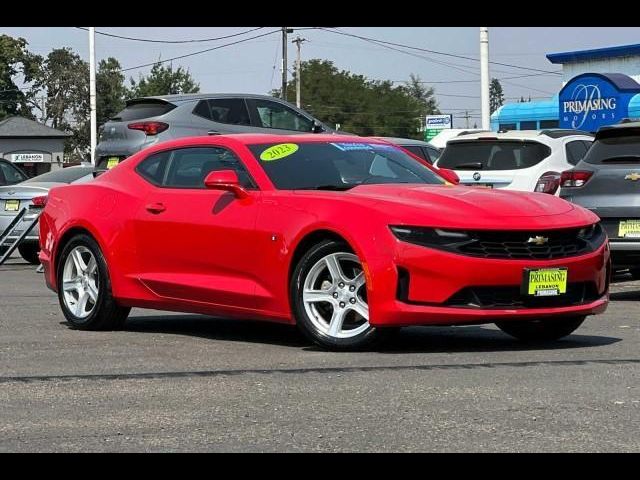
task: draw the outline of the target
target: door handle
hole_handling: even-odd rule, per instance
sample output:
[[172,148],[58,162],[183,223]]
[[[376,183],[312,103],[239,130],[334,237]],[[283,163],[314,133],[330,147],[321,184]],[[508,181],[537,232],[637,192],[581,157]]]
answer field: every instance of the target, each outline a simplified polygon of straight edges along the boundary
[[166,210],[165,204],[158,202],[155,203],[152,203],[145,206],[146,210],[152,213],[157,214],[161,213]]

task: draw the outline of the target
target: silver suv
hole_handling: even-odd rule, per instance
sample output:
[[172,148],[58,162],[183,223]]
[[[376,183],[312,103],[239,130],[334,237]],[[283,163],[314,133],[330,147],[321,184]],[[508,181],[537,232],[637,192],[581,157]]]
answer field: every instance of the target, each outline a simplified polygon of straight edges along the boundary
[[335,131],[307,113],[284,101],[270,96],[243,94],[182,94],[140,98],[127,101],[125,109],[105,123],[101,130],[98,144],[96,148],[96,161],[98,168],[110,168],[123,159],[157,142],[188,136],[194,136],[239,133],[272,133],[279,134],[312,133],[334,133]]
[[599,216],[610,240],[611,256],[614,270],[629,269],[634,278],[640,279],[640,122],[631,122],[602,128],[596,133],[595,140],[585,156],[573,169],[563,172],[561,178],[561,197],[591,210]]

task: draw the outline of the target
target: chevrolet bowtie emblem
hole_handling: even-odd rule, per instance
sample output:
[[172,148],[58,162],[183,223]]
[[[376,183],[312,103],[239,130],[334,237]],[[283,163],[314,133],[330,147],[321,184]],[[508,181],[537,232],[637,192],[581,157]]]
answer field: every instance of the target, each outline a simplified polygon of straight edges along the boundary
[[546,244],[548,241],[548,237],[538,236],[534,236],[536,237],[530,237],[527,241],[527,243],[532,244],[539,246]]
[[624,177],[625,180],[629,180],[636,181],[640,179],[640,174],[634,172],[630,174],[629,174]]

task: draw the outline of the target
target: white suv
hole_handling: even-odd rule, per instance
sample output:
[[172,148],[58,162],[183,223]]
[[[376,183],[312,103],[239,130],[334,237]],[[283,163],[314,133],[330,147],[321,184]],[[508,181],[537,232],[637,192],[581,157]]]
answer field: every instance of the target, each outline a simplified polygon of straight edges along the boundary
[[460,183],[466,185],[515,190],[540,192],[559,195],[560,176],[563,171],[573,168],[583,157],[593,141],[593,137],[590,133],[573,130],[551,129],[549,130],[516,130],[505,132],[479,132],[458,136],[448,141],[446,147],[436,163],[436,167],[454,170],[460,179]]

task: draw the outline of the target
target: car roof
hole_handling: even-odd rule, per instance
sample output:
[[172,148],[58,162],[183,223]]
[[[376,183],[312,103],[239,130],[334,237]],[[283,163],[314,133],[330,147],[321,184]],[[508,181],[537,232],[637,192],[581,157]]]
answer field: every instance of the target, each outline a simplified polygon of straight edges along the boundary
[[375,137],[369,137],[377,139],[383,140],[399,145],[409,145],[426,146],[437,149],[439,148],[427,142],[418,139],[414,139],[395,137],[381,137],[377,136]]
[[157,100],[169,102],[176,102],[192,100],[197,100],[215,98],[250,98],[270,100],[283,101],[272,96],[267,95],[243,93],[192,93],[188,94],[175,94],[152,96],[133,98],[127,101],[127,104],[139,102],[145,100]]
[[482,131],[484,132],[471,133],[450,139],[448,143],[454,143],[477,140],[478,139],[519,140],[529,140],[546,141],[568,137],[575,137],[588,138],[593,140],[593,136],[587,132],[559,129],[549,129],[547,130],[511,130],[504,132]]

